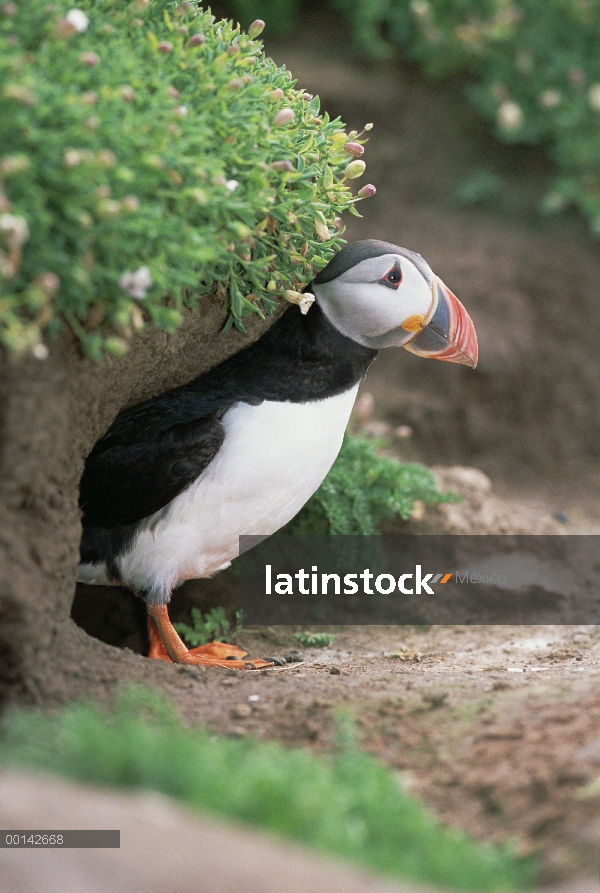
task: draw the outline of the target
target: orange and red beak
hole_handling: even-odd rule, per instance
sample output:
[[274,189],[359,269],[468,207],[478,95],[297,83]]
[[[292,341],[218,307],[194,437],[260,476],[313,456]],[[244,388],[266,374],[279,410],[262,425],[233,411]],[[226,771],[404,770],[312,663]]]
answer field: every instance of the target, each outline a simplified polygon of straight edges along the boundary
[[405,348],[416,355],[465,365],[476,368],[478,359],[478,346],[475,328],[469,315],[461,303],[445,284],[435,276],[432,284],[433,302],[424,324],[411,340],[404,344]]

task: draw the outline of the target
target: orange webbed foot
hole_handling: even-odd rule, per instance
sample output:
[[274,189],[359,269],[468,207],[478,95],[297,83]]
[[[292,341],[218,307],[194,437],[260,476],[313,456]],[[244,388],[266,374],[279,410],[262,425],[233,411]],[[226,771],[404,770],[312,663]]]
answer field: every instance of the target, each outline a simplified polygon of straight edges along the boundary
[[[252,670],[268,668],[281,663],[276,660],[255,660],[247,661],[243,659],[247,655],[247,651],[232,644],[220,642],[214,642],[191,649],[186,649],[170,622],[165,605],[161,609],[152,609],[164,629],[176,657],[175,663],[193,664],[225,669]],[[150,642],[148,657],[163,660],[167,662],[173,662],[166,648],[157,623],[148,611],[148,631]]]

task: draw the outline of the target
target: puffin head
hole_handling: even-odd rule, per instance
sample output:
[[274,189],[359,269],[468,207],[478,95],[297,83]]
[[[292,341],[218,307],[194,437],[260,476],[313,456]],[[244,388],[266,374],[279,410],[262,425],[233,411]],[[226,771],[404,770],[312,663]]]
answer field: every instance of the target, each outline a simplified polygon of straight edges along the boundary
[[446,285],[437,277],[419,254],[386,242],[374,240],[362,240],[343,247],[311,283],[310,289],[329,321],[343,334],[366,347],[377,349],[399,345],[417,355],[465,365],[476,368],[478,356],[478,345],[474,326],[464,307]]

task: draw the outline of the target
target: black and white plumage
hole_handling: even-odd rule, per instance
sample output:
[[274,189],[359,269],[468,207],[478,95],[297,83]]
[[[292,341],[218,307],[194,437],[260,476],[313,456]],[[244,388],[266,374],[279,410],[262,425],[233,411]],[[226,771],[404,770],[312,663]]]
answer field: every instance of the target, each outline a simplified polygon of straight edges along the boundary
[[475,365],[477,348],[473,326],[463,307],[417,254],[387,243],[369,240],[344,247],[315,279],[310,287],[317,300],[306,316],[294,305],[256,342],[188,384],[122,412],[88,456],[81,484],[80,500],[84,527],[78,580],[93,584],[120,583],[143,595],[152,615],[152,609],[168,603],[172,589],[186,579],[205,577],[226,566],[238,553],[238,536],[271,534],[290,520],[317,489],[337,457],[359,384],[380,347],[407,346],[415,353]]

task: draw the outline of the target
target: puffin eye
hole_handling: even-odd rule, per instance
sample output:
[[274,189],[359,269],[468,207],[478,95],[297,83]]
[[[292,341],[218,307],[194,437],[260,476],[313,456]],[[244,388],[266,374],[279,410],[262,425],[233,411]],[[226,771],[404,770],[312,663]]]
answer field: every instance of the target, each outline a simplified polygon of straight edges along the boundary
[[393,267],[386,274],[379,282],[382,284],[395,290],[397,289],[402,281],[402,271],[398,264]]

